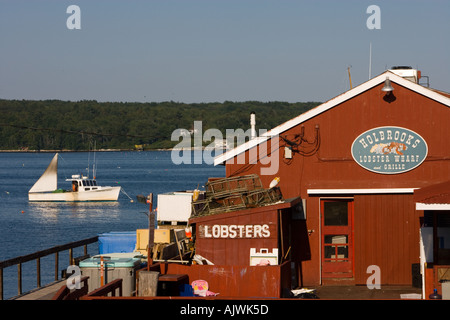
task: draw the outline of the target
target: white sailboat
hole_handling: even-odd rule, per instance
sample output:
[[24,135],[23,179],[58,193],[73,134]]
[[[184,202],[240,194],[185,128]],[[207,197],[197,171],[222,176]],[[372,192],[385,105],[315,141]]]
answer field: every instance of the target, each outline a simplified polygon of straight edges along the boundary
[[117,201],[121,188],[120,186],[115,187],[107,186],[101,186],[97,185],[97,181],[81,175],[72,175],[72,179],[65,179],[72,182],[72,190],[63,190],[57,188],[58,154],[56,153],[46,170],[29,191],[28,196],[30,201],[65,201],[69,202],[80,201]]

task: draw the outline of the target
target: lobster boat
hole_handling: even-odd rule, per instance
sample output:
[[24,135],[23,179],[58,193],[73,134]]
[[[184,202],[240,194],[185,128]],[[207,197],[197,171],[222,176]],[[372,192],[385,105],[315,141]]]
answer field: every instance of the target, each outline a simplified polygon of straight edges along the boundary
[[69,190],[58,189],[57,185],[58,171],[58,153],[56,153],[46,170],[29,191],[28,194],[29,201],[64,201],[68,202],[87,201],[117,201],[121,188],[120,186],[99,186],[95,178],[91,178],[81,175],[74,175],[69,179],[65,180],[71,182],[71,189]]

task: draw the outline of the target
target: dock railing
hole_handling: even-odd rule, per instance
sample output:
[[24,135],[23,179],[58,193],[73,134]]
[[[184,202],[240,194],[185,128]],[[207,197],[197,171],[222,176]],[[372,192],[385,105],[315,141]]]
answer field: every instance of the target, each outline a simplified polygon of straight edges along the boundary
[[110,293],[113,298],[114,296],[115,298],[117,289],[118,289],[118,296],[122,298],[123,292],[122,286],[123,280],[124,279],[119,278],[115,279],[99,288],[98,288],[91,292],[86,295],[83,296],[79,299],[84,300],[89,300],[91,296],[92,297],[107,297]]
[[19,296],[23,294],[22,289],[22,264],[31,261],[36,260],[36,287],[41,288],[41,273],[40,258],[53,254],[55,255],[55,263],[54,268],[55,278],[55,282],[59,280],[59,253],[63,251],[69,250],[69,265],[73,265],[75,260],[73,256],[73,249],[84,246],[84,256],[88,256],[87,245],[98,241],[98,236],[89,238],[57,246],[51,248],[25,255],[2,261],[0,261],[0,300],[4,300],[3,289],[3,269],[12,266],[17,265],[18,291]]

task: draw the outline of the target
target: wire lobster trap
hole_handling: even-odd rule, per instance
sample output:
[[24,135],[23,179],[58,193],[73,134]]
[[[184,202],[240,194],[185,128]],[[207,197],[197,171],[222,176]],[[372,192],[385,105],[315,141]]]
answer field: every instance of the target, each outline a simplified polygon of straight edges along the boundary
[[282,200],[281,190],[277,187],[268,189],[264,189],[258,174],[227,178],[219,179],[213,181],[209,181],[205,186],[206,190],[206,198],[192,203],[192,217],[197,217],[251,208],[273,203]]
[[256,207],[277,202],[281,200],[282,200],[282,196],[281,191],[279,187],[272,187],[274,188],[267,189],[257,190],[250,193],[246,195],[246,202],[248,207]]
[[203,200],[197,201],[192,204],[192,216],[195,217],[208,215],[220,213],[233,211],[247,208],[248,206],[246,198],[244,194],[238,194],[219,199],[213,198],[208,198]]
[[219,179],[207,182],[205,186],[206,190],[206,197],[213,197],[218,198],[230,196],[230,195],[248,192],[250,191],[263,189],[263,187],[259,176],[255,174],[241,176]]

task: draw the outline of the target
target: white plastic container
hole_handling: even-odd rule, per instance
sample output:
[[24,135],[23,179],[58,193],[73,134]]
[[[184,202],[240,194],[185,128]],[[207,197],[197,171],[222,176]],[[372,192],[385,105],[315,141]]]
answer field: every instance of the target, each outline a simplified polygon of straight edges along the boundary
[[278,248],[273,248],[271,253],[268,248],[267,250],[266,248],[262,249],[258,252],[256,252],[256,248],[251,248],[250,251],[250,266],[265,265],[278,265]]
[[190,217],[191,213],[191,207],[193,192],[170,192],[172,193],[159,194],[158,199],[157,206],[158,204],[157,219],[158,221],[171,222],[187,222]]

